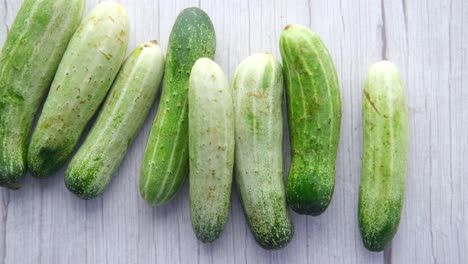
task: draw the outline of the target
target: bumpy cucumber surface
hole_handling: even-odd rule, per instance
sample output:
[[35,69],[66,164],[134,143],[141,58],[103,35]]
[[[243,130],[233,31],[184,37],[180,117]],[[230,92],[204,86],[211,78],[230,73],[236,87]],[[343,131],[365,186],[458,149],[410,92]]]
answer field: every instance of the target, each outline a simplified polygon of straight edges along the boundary
[[221,234],[227,221],[229,213],[232,178],[234,159],[234,121],[232,99],[229,84],[221,68],[210,59],[202,58],[195,63],[191,72],[189,84],[189,146],[190,168],[190,203],[192,227],[198,239],[204,242],[211,242],[218,238]]
[[288,205],[295,211],[302,214],[318,215],[324,212],[330,203],[333,194],[335,182],[335,165],[340,133],[341,113],[341,98],[337,74],[330,55],[324,44],[318,36],[305,27],[297,25],[289,25],[283,31],[280,38],[280,48],[283,61],[286,82],[287,104],[291,145],[291,165],[287,182],[287,195]]
[[215,52],[215,33],[211,20],[205,12],[197,8],[187,8],[181,12],[177,18],[170,35],[165,72],[164,83],[159,108],[150,133],[143,160],[140,178],[140,192],[143,199],[153,206],[167,203],[173,198],[182,185],[188,172],[189,164],[188,141],[188,92],[190,72],[197,59],[204,57],[213,59]]
[[164,56],[160,48],[155,41],[142,44],[131,53],[123,65],[115,81],[98,117],[85,141],[70,163],[65,174],[65,183],[68,189],[80,197],[86,199],[94,198],[103,192],[121,163],[133,140],[142,125],[151,106],[154,101],[162,78],[164,67]]
[[364,136],[364,143],[361,180],[359,198],[359,225],[361,234],[365,247],[372,251],[382,251],[396,234],[400,220],[405,195],[409,138],[408,115],[405,91],[397,68],[392,62],[382,61],[375,64],[370,68],[365,85],[363,102]]
[[20,188],[19,183],[26,170],[27,143],[33,120],[41,102],[49,88],[55,73],[69,41],[79,24],[84,8],[84,0],[25,0],[22,5],[13,23],[0,55],[0,185],[12,188]]
[[28,168],[34,176],[42,177],[51,175],[65,163],[78,141],[86,125],[102,102],[119,70],[127,49],[129,25],[128,17],[123,7],[117,3],[109,2],[103,2],[94,8],[81,24],[72,38],[57,71],[39,120],[32,137],[28,152]]
[[239,64],[235,72],[233,83],[233,89],[235,121],[235,162],[236,180],[242,204],[250,229],[259,245],[266,249],[278,249],[284,247],[291,239],[293,235],[293,227],[286,204],[283,174],[283,122],[282,113],[283,81],[282,68],[279,62],[272,56],[268,54],[259,54],[247,58]]

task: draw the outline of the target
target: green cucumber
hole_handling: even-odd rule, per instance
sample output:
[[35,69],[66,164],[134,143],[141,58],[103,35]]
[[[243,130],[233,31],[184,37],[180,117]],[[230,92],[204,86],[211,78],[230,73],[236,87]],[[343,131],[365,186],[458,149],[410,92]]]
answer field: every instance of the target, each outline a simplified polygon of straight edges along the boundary
[[228,219],[230,202],[234,157],[234,119],[231,93],[228,81],[221,68],[210,59],[202,58],[195,63],[192,69],[189,82],[189,141],[190,173],[190,203],[192,227],[198,239],[204,242],[210,242],[216,240],[221,234]]
[[51,175],[56,171],[66,162],[77,143],[86,125],[96,111],[106,95],[116,75],[125,56],[129,35],[128,17],[123,7],[117,3],[109,2],[103,2],[95,7],[83,21],[72,38],[57,71],[39,120],[32,137],[28,152],[28,168],[34,176],[42,177]]
[[335,182],[335,166],[340,133],[341,113],[341,101],[340,90],[336,71],[331,56],[321,39],[307,28],[297,25],[289,25],[283,31],[280,38],[280,49],[283,61],[286,83],[287,106],[288,110],[291,147],[291,163],[287,183],[287,196],[288,204],[295,212],[316,216],[324,212],[330,203],[333,194]]
[[235,164],[236,180],[241,201],[250,229],[259,245],[266,249],[278,249],[286,246],[293,236],[293,227],[286,204],[283,170],[283,119],[282,115],[283,81],[282,68],[279,62],[272,56],[268,54],[257,54],[246,59],[240,63],[235,72],[233,79],[233,89],[235,124]]
[[68,189],[79,197],[86,199],[93,199],[103,192],[120,165],[132,142],[143,123],[154,101],[162,78],[164,66],[164,55],[155,41],[139,45],[129,56],[123,65],[100,112],[98,117],[85,141],[70,163],[65,174],[65,183]]
[[214,58],[215,50],[215,32],[211,21],[207,14],[200,9],[194,7],[183,10],[177,18],[170,35],[165,68],[164,84],[157,115],[153,123],[143,159],[140,178],[140,193],[144,200],[152,206],[165,204],[173,198],[182,185],[188,172],[189,164],[188,141],[188,92],[190,72],[196,60],[202,57]]
[[400,220],[405,194],[408,157],[409,129],[406,97],[399,71],[393,63],[386,61],[382,61],[373,65],[369,70],[365,84],[363,104],[364,134],[364,143],[362,163],[362,172],[359,196],[359,226],[363,242],[366,248],[372,251],[382,251],[393,238],[397,231]]
[[70,39],[78,26],[82,16],[85,0],[25,0],[15,18],[0,55],[0,186],[3,186],[16,189],[20,187],[20,182],[26,171],[26,166],[27,143],[33,120],[38,109],[51,84],[52,80]]

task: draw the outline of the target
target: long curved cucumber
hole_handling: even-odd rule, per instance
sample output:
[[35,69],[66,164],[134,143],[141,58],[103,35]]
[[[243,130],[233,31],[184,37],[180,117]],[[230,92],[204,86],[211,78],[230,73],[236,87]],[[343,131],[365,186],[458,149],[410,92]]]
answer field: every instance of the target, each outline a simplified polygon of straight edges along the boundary
[[155,41],[139,45],[129,56],[123,65],[113,85],[98,117],[85,141],[70,163],[65,174],[65,183],[68,189],[79,197],[86,199],[93,199],[103,192],[120,165],[132,142],[143,123],[150,108],[155,99],[162,78],[164,67],[164,56],[160,48]]
[[126,12],[122,6],[113,2],[103,2],[95,7],[83,21],[72,38],[57,71],[39,120],[32,137],[28,152],[28,168],[34,176],[40,177],[49,176],[60,168],[66,161],[72,152],[80,137],[86,125],[98,108],[109,90],[125,56],[128,42],[129,21]]
[[409,131],[407,103],[403,84],[398,69],[392,62],[382,61],[373,65],[369,70],[365,84],[363,104],[364,134],[364,144],[362,164],[362,172],[359,196],[359,223],[360,231],[365,247],[372,251],[382,251],[393,238],[397,231],[400,220],[405,194],[408,156]]
[[72,36],[80,22],[85,4],[85,0],[25,0],[15,18],[0,55],[0,186],[3,186],[16,189],[20,187],[20,181],[26,171],[26,166],[27,143],[33,120],[38,108],[49,88],[61,59]]
[[259,245],[266,249],[278,249],[284,247],[291,239],[293,235],[293,227],[286,204],[283,170],[283,122],[282,113],[283,81],[282,68],[279,62],[272,56],[268,54],[259,54],[247,58],[239,64],[235,72],[233,80],[233,88],[235,123],[235,163],[236,179],[241,201],[250,229]]
[[140,178],[140,193],[144,200],[152,206],[165,204],[173,198],[182,185],[188,172],[189,164],[188,141],[188,92],[190,72],[197,59],[204,57],[213,59],[215,52],[215,32],[211,21],[207,14],[200,9],[194,7],[183,10],[178,16],[170,34],[165,71],[164,83],[158,111],[152,127],[144,155]]
[[332,198],[335,182],[335,165],[340,133],[341,113],[341,98],[337,74],[331,56],[321,39],[307,28],[297,25],[289,25],[283,31],[280,38],[280,49],[283,61],[286,83],[287,104],[289,120],[289,126],[291,145],[291,165],[287,182],[287,195],[288,205],[295,211],[302,214],[319,215],[325,211]]
[[192,227],[198,239],[204,242],[210,242],[216,240],[221,234],[228,219],[229,213],[234,157],[234,119],[231,92],[226,76],[220,67],[210,59],[202,58],[195,63],[192,69],[189,82],[189,141],[190,173],[190,203]]

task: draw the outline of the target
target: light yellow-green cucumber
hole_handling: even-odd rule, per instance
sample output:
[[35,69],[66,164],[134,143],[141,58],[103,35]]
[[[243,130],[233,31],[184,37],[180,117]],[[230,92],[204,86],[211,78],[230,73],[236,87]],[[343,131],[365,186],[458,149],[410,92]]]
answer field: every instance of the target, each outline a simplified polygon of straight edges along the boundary
[[227,79],[222,69],[213,61],[207,58],[200,58],[193,66],[189,81],[189,143],[190,177],[190,207],[192,227],[198,239],[204,242],[210,242],[216,240],[221,234],[228,219],[229,213],[234,157],[234,119],[231,92]]
[[325,45],[317,35],[305,27],[297,25],[288,25],[283,31],[280,38],[280,49],[282,57],[286,82],[286,89],[288,116],[291,145],[291,165],[287,181],[287,198],[288,204],[295,212],[316,216],[324,212],[330,203],[333,194],[335,183],[335,167],[340,133],[341,113],[341,98],[339,84],[336,71],[331,57]]
[[152,206],[166,204],[174,197],[182,185],[187,175],[189,167],[188,138],[188,92],[190,73],[193,66],[197,59],[204,57],[213,59],[215,52],[215,32],[211,21],[207,14],[198,7],[184,9],[177,18],[170,34],[165,71],[164,83],[157,115],[153,123],[146,147],[142,164],[140,179],[140,192],[143,199]]
[[129,22],[125,9],[119,4],[112,2],[103,2],[95,7],[83,21],[72,38],[57,71],[42,112],[32,137],[28,152],[28,168],[33,175],[39,177],[49,176],[59,169],[67,160],[75,147],[85,127],[104,99],[114,79],[118,72],[126,53],[129,35]]
[[95,122],[85,141],[70,163],[65,174],[65,184],[71,192],[84,199],[92,199],[102,193],[119,167],[132,142],[143,123],[155,99],[164,72],[164,56],[160,47],[154,41],[139,45],[129,56],[123,65]]
[[399,71],[395,65],[388,61],[382,61],[373,65],[369,70],[365,84],[363,101],[364,137],[364,143],[362,163],[362,172],[359,196],[359,226],[363,242],[366,248],[372,251],[380,251],[385,249],[396,233],[399,225],[405,194],[408,157],[409,129],[407,104],[405,92]]
[[259,245],[266,249],[278,249],[284,247],[291,239],[293,235],[293,227],[286,204],[284,181],[283,158],[283,119],[282,115],[283,81],[282,67],[274,57],[268,54],[259,54],[247,58],[238,65],[233,78],[233,93],[235,124],[235,165],[236,179],[241,201],[250,229]]
[[9,32],[0,55],[0,186],[5,186],[11,188],[19,188],[21,179],[25,173],[27,168],[26,159],[28,139],[34,117],[44,97],[49,89],[55,73],[69,41],[79,24],[82,16],[85,0],[25,0],[20,8]]

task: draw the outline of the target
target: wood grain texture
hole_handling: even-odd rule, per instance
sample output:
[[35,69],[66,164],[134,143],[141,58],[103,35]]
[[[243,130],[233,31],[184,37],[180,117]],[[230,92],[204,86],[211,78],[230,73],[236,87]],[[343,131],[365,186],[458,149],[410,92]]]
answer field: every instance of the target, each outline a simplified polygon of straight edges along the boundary
[[[278,38],[283,27],[291,22],[308,26],[320,35],[330,50],[338,71],[343,101],[342,131],[337,163],[336,189],[329,209],[320,217],[308,217],[291,213],[295,224],[295,237],[286,249],[270,252],[258,247],[248,229],[235,188],[233,192],[229,221],[221,238],[214,243],[204,244],[197,241],[191,229],[187,182],[173,201],[167,206],[153,209],[145,204],[138,193],[138,180],[142,156],[153,118],[157,110],[157,102],[153,107],[143,128],[135,140],[125,160],[104,194],[93,201],[82,201],[66,190],[63,181],[64,168],[48,180],[39,180],[26,176],[21,191],[0,190],[0,263],[309,263],[464,263],[468,258],[468,176],[467,102],[468,95],[468,2],[463,0],[436,1],[422,0],[381,1],[369,0],[344,1],[296,0],[288,1],[206,0],[155,1],[151,0],[120,0],[130,15],[131,29],[129,50],[146,40],[157,39],[164,51],[177,14],[185,7],[199,6],[211,16],[217,35],[216,59],[230,79],[237,64],[248,55],[268,51],[279,58]],[[383,253],[370,253],[362,247],[357,222],[357,207],[362,151],[362,92],[365,75],[369,66],[384,57],[399,65],[407,91],[409,105],[411,141],[406,201],[400,228],[390,248]],[[0,0],[0,41],[1,45],[22,2],[16,0]],[[289,168],[289,142],[285,140],[285,170]],[[90,10],[100,1],[88,0],[86,11]]]

